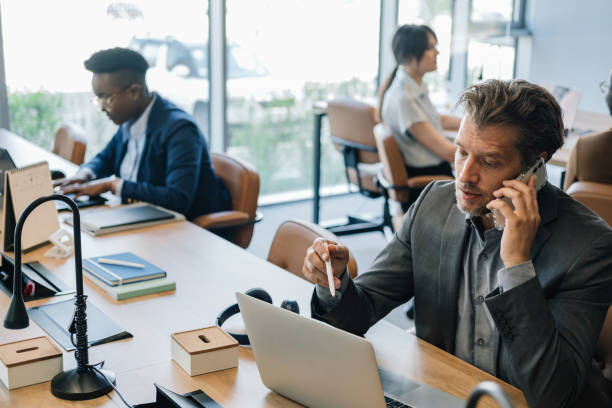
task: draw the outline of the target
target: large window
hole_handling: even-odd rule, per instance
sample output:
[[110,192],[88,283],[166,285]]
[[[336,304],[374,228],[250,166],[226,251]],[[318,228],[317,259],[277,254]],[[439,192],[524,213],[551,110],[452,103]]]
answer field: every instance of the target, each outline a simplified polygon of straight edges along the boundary
[[55,130],[64,121],[84,127],[88,139],[87,158],[91,157],[103,147],[117,128],[92,101],[91,74],[83,68],[83,62],[95,51],[116,46],[131,47],[142,52],[152,66],[148,74],[149,88],[157,91],[194,115],[204,130],[208,124],[208,77],[207,72],[208,4],[207,0],[178,0],[172,3],[150,1],[70,0],[41,1],[1,0],[6,77],[9,99],[10,126],[12,131],[48,149],[52,147]]
[[[227,32],[227,111],[228,131],[226,142],[229,153],[239,156],[255,165],[261,177],[261,194],[266,195],[310,190],[312,186],[312,168],[313,104],[340,94],[374,102],[376,91],[380,11],[378,1],[340,0],[227,0],[226,28]],[[325,137],[322,148],[322,185],[345,184],[343,158]]]
[[[442,105],[447,103],[448,98],[447,94],[448,90],[446,85],[448,84],[451,55],[452,8],[453,0],[399,0],[398,5],[398,25],[407,24],[424,24],[429,26],[436,34],[438,41],[438,69],[434,72],[429,74],[424,77],[424,81],[428,86],[429,93],[433,103],[437,105]],[[388,44],[387,47],[391,48],[391,44]]]
[[[82,126],[88,135],[87,160],[103,147],[116,128],[92,101],[91,74],[83,68],[83,61],[96,50],[118,46],[131,47],[141,52],[152,66],[148,74],[149,86],[192,114],[210,141],[209,118],[212,111],[215,143],[223,141],[214,147],[251,162],[261,175],[261,196],[272,200],[307,196],[312,186],[313,105],[341,95],[363,100],[375,106],[380,54],[387,65],[391,44],[383,44],[379,51],[380,24],[427,24],[434,30],[438,38],[438,70],[425,76],[432,101],[441,108],[451,106],[465,86],[482,79],[514,77],[517,64],[516,51],[519,37],[525,34],[525,0],[397,0],[397,21],[393,21],[395,7],[391,2],[354,0],[225,0],[225,33],[221,13],[208,16],[209,0],[178,0],[172,3],[143,0],[63,0],[31,2],[19,0],[0,0],[10,121],[12,131],[46,148],[51,148],[55,130],[63,121]],[[324,121],[321,170],[323,187],[346,185],[342,157],[330,142]],[[217,39],[226,39],[225,84],[214,82],[213,110],[209,109],[211,68],[215,77],[219,72],[219,61],[209,59],[209,17],[212,23],[214,59],[219,53]],[[221,92],[224,84],[226,93],[224,106]]]
[[498,0],[494,2],[487,0],[471,0],[471,5],[469,17],[469,31],[468,52],[466,76],[466,86],[480,80],[495,78],[500,79],[510,79],[514,77],[517,42],[517,33],[524,28],[524,0]]

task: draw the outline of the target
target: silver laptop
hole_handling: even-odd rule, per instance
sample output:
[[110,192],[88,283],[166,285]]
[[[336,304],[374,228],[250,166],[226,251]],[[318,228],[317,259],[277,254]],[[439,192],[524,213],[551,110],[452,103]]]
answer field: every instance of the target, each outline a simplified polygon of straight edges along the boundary
[[325,407],[405,407],[464,407],[465,402],[454,396],[423,384],[417,383],[383,370],[379,373],[373,347],[367,340],[318,321],[304,317],[241,293],[235,293],[261,378],[266,387],[290,399],[312,408]]

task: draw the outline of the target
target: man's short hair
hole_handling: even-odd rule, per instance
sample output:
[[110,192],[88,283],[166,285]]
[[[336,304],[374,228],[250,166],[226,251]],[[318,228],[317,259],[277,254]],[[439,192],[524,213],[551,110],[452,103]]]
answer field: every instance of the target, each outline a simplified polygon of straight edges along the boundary
[[547,161],[561,147],[564,141],[564,128],[561,109],[559,105],[552,95],[542,87],[523,80],[488,80],[468,87],[461,96],[458,103],[462,103],[466,112],[477,127],[496,126],[504,125],[513,127],[518,130],[518,138],[516,144],[523,165],[527,166],[534,162],[541,152],[547,152]]
[[126,48],[115,47],[114,48],[98,51],[91,55],[84,63],[86,69],[96,74],[106,73],[111,74],[116,82],[122,87],[126,87],[134,83],[145,84],[145,75],[149,65],[145,58],[139,53],[133,50]]

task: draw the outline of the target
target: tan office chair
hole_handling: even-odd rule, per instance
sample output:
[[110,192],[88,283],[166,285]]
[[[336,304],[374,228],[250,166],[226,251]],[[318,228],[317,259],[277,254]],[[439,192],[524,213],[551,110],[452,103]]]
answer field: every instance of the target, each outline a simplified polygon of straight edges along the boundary
[[[289,220],[282,223],[279,227],[272,242],[267,260],[272,263],[300,277],[304,278],[302,272],[302,268],[307,249],[312,244],[315,239],[320,237],[341,243],[338,237],[326,229],[306,221],[296,220]],[[350,254],[348,268],[350,276],[354,278],[358,274],[357,264],[352,254]]]
[[[384,191],[386,206],[389,207],[388,198],[399,203],[404,211],[414,202],[423,188],[432,181],[443,180],[453,180],[453,178],[445,175],[431,175],[410,177],[405,166],[402,156],[396,141],[389,127],[382,123],[378,123],[374,129],[375,140],[382,165],[382,169],[377,179]],[[393,222],[394,230],[397,230],[401,224],[402,213],[393,214]]]
[[612,154],[612,128],[603,132],[581,136],[576,141],[570,153],[563,178],[563,187],[566,192],[574,182],[583,181],[589,181],[601,183],[612,184],[612,168],[610,165],[610,158]]
[[[603,218],[608,224],[612,226],[612,185],[600,183],[584,181],[572,183],[567,192],[575,199],[585,205]],[[606,379],[612,383],[612,305],[608,310],[607,316],[599,338],[595,356],[596,360],[603,364],[603,374]],[[612,395],[612,384],[610,392]]]
[[257,210],[257,205],[260,181],[258,173],[250,164],[238,159],[222,153],[210,153],[215,173],[221,178],[230,194],[232,210],[219,212],[203,215],[194,219],[193,223],[217,233],[242,248],[247,248],[251,240],[255,223],[261,221],[262,216]]
[[[343,155],[347,180],[349,184],[357,187],[360,194],[370,198],[377,198],[382,196],[382,190],[376,183],[375,179],[381,167],[372,130],[376,124],[376,110],[373,106],[345,97],[341,97],[328,101],[327,112],[330,127],[331,139],[335,146]],[[337,225],[326,227],[337,235],[342,235],[362,232],[379,231],[384,232],[384,227],[389,224],[384,216],[373,218],[369,217],[349,215],[347,223],[342,225]]]
[[608,224],[612,226],[612,184],[607,184],[588,181],[580,181],[571,184],[567,192],[571,196],[602,217]]
[[54,143],[52,152],[68,160],[77,165],[81,165],[84,161],[87,143],[84,130],[78,126],[71,124],[64,124],[56,131]]

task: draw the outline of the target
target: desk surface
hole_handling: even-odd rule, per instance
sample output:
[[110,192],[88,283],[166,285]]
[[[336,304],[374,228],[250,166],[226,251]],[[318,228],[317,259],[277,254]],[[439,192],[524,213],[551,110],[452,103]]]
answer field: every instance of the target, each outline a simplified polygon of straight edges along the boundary
[[574,132],[570,133],[566,139],[564,144],[552,157],[548,163],[554,165],[561,167],[566,167],[572,148],[580,136],[604,131],[612,127],[612,116],[603,114],[588,112],[583,112],[579,111],[576,115],[574,123]]
[[[235,302],[234,292],[260,286],[268,290],[277,305],[283,299],[297,299],[303,314],[308,314],[311,284],[188,222],[184,221],[99,237],[83,236],[83,257],[89,257],[123,251],[131,251],[166,270],[177,286],[176,292],[148,296],[116,302],[85,278],[85,289],[89,302],[95,305],[135,336],[131,339],[97,346],[90,348],[90,362],[106,361],[106,367],[117,374],[117,386],[130,403],[148,402],[154,399],[153,381],[181,393],[201,388],[224,407],[284,407],[299,406],[270,391],[262,384],[250,348],[240,348],[239,368],[193,377],[187,374],[170,359],[170,333],[212,325],[221,309]],[[520,406],[526,406],[521,391],[385,322],[381,321],[368,332],[366,337],[373,343],[379,364],[388,370],[431,385],[463,398],[480,380],[498,381]],[[123,404],[115,393],[92,400],[75,403],[57,399],[50,394],[49,382],[9,391],[0,385],[0,407],[66,406],[95,407],[119,407]],[[64,261],[42,257],[49,245],[24,255],[24,261],[39,260],[68,284],[74,285],[74,256]],[[0,343],[46,334],[32,322],[29,328],[17,332],[0,328]],[[0,145],[6,146],[17,162],[18,153],[11,150],[11,146],[28,147],[18,141],[5,142],[14,136],[0,131]],[[64,368],[75,368],[73,353],[64,352]],[[5,312],[10,299],[1,293],[0,308]],[[66,162],[62,168],[54,163],[50,166],[67,170],[74,169]],[[28,303],[31,307],[46,301]]]

